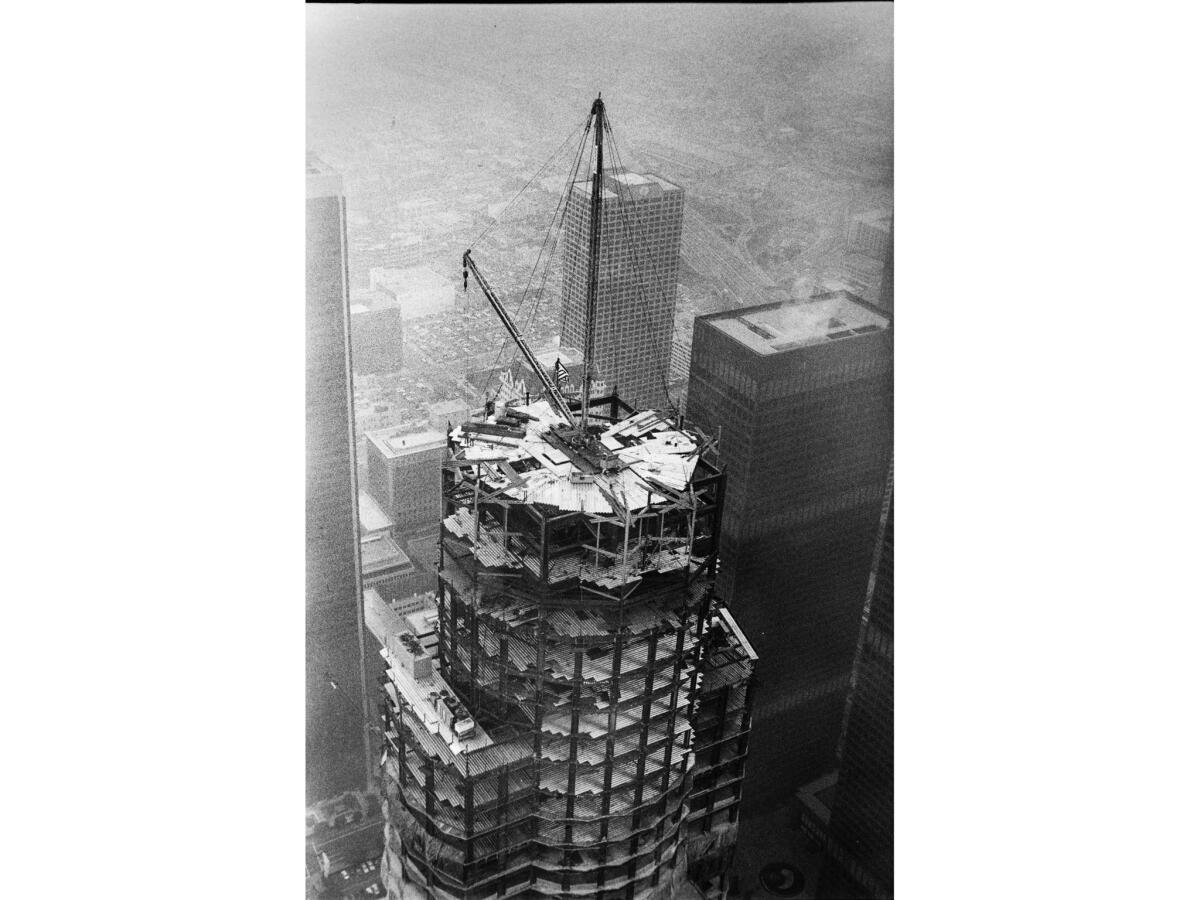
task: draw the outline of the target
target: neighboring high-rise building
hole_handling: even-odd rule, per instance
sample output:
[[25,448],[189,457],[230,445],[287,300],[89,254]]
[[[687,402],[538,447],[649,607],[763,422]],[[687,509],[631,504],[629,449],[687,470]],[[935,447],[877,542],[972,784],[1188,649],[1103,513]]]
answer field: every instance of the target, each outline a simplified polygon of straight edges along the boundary
[[[595,327],[595,379],[613,388],[635,407],[664,408],[671,356],[684,200],[684,189],[656,175],[608,172],[604,174],[599,278]],[[583,349],[588,285],[591,180],[573,184],[565,211],[562,308],[562,346]]]
[[842,267],[847,279],[858,295],[865,297],[876,296],[883,277],[884,263],[882,259],[858,253],[852,253],[845,257]]
[[839,775],[827,833],[823,838],[825,857],[816,895],[827,900],[882,900],[893,897],[893,684],[894,599],[893,594],[893,510],[889,501],[880,533],[879,554],[862,620],[859,644],[841,743]]
[[402,533],[434,525],[441,519],[440,471],[446,445],[446,432],[444,428],[412,431],[402,426],[367,433],[367,475],[371,494],[380,503]]
[[849,250],[854,253],[859,253],[883,261],[891,242],[892,226],[892,213],[884,209],[876,209],[854,216],[850,223],[848,238]]
[[[887,209],[876,209],[855,216],[850,220],[847,237],[847,253],[840,268],[850,282],[855,293],[882,308],[890,311],[890,276],[893,214]],[[883,296],[886,291],[888,295],[886,303]]]
[[[328,172],[318,160],[310,159],[306,168],[306,336],[306,549],[307,795],[310,803],[346,790],[365,786],[369,773],[364,750],[366,720],[363,661],[355,456],[346,247],[346,205],[340,176]],[[337,692],[330,687],[331,679],[339,684]]]
[[891,316],[893,313],[894,304],[893,295],[893,243],[889,235],[889,242],[882,275],[877,305]]
[[724,478],[704,437],[653,412],[636,413],[613,396],[590,404],[603,450],[572,443],[562,418],[545,401],[510,406],[450,431],[441,484],[444,500],[436,646],[416,633],[420,627],[369,593],[366,621],[383,647],[383,787],[387,821],[384,879],[389,896],[450,899],[582,897],[629,900],[726,896],[726,874],[736,835],[750,718],[755,653],[712,589]]
[[833,764],[890,458],[892,427],[892,335],[888,316],[847,292],[821,294],[809,300],[773,303],[698,317],[695,322],[687,405],[688,418],[719,438],[719,454],[728,467],[721,544],[722,570],[719,585],[759,654],[757,713],[762,727],[745,793],[748,812],[775,804]]
[[353,289],[350,296],[351,338],[355,371],[359,374],[381,374],[401,371],[403,362],[403,313],[394,295],[388,291],[367,289]]

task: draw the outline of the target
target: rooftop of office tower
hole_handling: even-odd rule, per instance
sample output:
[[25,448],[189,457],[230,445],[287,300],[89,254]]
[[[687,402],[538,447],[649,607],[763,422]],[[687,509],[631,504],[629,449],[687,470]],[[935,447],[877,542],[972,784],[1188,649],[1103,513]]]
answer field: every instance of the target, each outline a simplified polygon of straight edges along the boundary
[[731,310],[699,318],[761,355],[769,355],[887,329],[890,325],[889,317],[847,290],[816,294],[807,300],[790,300]]
[[366,433],[366,438],[372,443],[386,459],[393,459],[445,445],[446,435],[445,430],[429,429],[415,429],[410,426],[398,425]]
[[306,155],[306,199],[313,199],[332,196],[340,196],[343,192],[343,184],[341,176],[313,152],[309,151]]
[[[656,174],[650,173],[638,173],[627,170],[610,169],[606,167],[604,175],[604,186],[602,194],[603,199],[643,199],[659,197],[666,193],[682,191],[683,188]],[[590,196],[592,180],[588,178],[575,181],[572,187],[584,196]]]

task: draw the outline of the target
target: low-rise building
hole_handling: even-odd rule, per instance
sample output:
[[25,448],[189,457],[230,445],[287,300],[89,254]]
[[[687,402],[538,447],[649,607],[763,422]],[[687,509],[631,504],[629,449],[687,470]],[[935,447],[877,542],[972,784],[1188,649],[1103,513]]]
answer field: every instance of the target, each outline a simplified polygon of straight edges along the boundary
[[358,497],[361,566],[364,588],[375,588],[384,598],[391,599],[402,594],[416,568],[399,544],[395,534],[395,524],[369,492],[360,490]]
[[435,271],[430,266],[416,266],[404,268],[375,267],[370,270],[370,287],[390,294],[399,306],[404,322],[428,317],[454,308],[455,286],[449,278]]
[[403,531],[434,525],[441,519],[441,465],[446,446],[445,430],[413,430],[405,425],[367,433],[367,462],[369,491],[395,523],[398,530]]

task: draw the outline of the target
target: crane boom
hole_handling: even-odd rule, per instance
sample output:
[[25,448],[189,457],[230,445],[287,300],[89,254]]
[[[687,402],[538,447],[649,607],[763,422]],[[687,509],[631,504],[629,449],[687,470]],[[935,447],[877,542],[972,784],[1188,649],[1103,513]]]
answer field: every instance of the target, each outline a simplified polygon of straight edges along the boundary
[[574,423],[574,417],[567,402],[552,379],[547,374],[532,352],[506,309],[477,268],[468,250],[463,253],[463,267],[464,291],[467,285],[468,270],[473,274],[484,294],[520,350],[527,362],[539,379],[555,411],[569,423]]

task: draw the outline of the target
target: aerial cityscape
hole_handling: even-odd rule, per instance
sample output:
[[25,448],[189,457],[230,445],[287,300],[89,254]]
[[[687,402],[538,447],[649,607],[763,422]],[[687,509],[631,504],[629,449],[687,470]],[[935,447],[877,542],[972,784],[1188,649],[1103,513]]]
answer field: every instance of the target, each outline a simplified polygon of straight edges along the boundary
[[892,896],[893,377],[891,4],[850,3],[776,6],[308,7],[306,214],[307,280],[306,872],[308,897],[882,898]]

